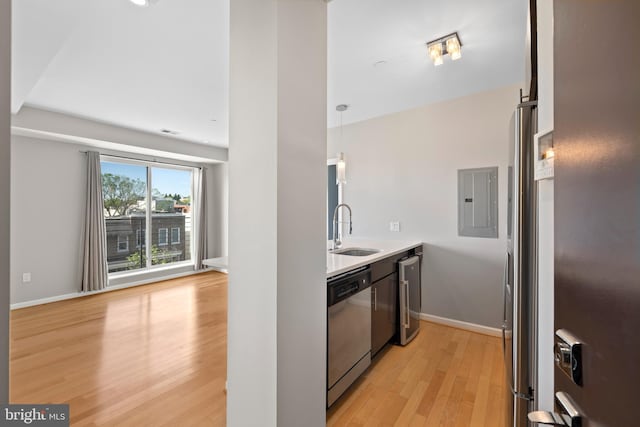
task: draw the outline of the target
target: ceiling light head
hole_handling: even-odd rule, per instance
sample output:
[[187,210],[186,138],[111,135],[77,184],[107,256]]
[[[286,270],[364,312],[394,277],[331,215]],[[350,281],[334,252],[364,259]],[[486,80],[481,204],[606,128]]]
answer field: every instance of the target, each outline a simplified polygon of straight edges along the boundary
[[443,62],[442,55],[443,57],[443,48],[442,43],[438,42],[439,43],[435,43],[428,46],[429,55],[431,59],[434,63],[434,65],[441,65]]
[[459,41],[456,35],[455,35],[450,38],[446,40],[446,49],[447,51],[450,55],[452,60],[456,60],[461,58],[461,49]]
[[457,32],[455,32],[427,43],[429,56],[434,63],[434,65],[441,65],[443,62],[443,57],[448,54],[449,54],[452,60],[456,60],[461,58],[461,47],[462,45],[458,36]]
[[341,112],[343,112],[347,110],[348,109],[348,105],[346,104],[340,104],[336,106],[336,111]]

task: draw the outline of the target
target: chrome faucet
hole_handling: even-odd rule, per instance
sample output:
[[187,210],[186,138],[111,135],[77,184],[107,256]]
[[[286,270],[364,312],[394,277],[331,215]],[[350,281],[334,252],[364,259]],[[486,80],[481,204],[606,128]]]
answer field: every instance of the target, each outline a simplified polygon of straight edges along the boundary
[[349,234],[352,235],[352,211],[349,205],[342,203],[338,204],[334,210],[333,221],[333,246],[332,250],[340,248],[342,244],[342,242],[339,237],[338,229],[339,225],[338,222],[338,211],[340,207],[346,207],[349,212]]

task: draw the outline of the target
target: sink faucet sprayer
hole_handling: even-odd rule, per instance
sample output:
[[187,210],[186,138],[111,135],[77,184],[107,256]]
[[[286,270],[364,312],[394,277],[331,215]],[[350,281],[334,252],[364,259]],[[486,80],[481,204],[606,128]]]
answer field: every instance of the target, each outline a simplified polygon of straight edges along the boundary
[[340,248],[342,244],[342,242],[339,237],[338,228],[338,218],[337,214],[340,207],[346,207],[349,212],[349,234],[352,235],[352,211],[349,205],[342,203],[336,206],[334,210],[333,221],[333,250]]

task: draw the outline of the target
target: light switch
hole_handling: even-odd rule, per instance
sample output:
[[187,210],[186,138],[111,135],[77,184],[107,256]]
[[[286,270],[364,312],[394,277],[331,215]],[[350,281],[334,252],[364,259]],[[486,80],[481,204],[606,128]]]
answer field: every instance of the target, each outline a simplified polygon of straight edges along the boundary
[[400,222],[395,221],[391,221],[393,222],[390,222],[390,231],[393,232],[399,232],[400,230]]
[[30,283],[31,281],[31,273],[23,273],[22,278],[22,282],[25,283]]

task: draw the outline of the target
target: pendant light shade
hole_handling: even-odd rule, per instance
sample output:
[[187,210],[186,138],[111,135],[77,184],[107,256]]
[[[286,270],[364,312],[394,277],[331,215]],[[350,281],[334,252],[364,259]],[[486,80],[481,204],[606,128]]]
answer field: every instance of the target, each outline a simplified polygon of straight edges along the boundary
[[[345,156],[343,152],[338,154],[338,160],[336,166],[336,185],[342,185],[346,184],[346,167]],[[348,105],[344,104],[336,105],[336,109],[340,114],[340,143],[342,146],[343,138],[343,113],[348,109]]]
[[343,154],[342,152],[338,154],[338,160],[336,166],[336,183],[337,185],[346,184],[346,165],[344,153]]

